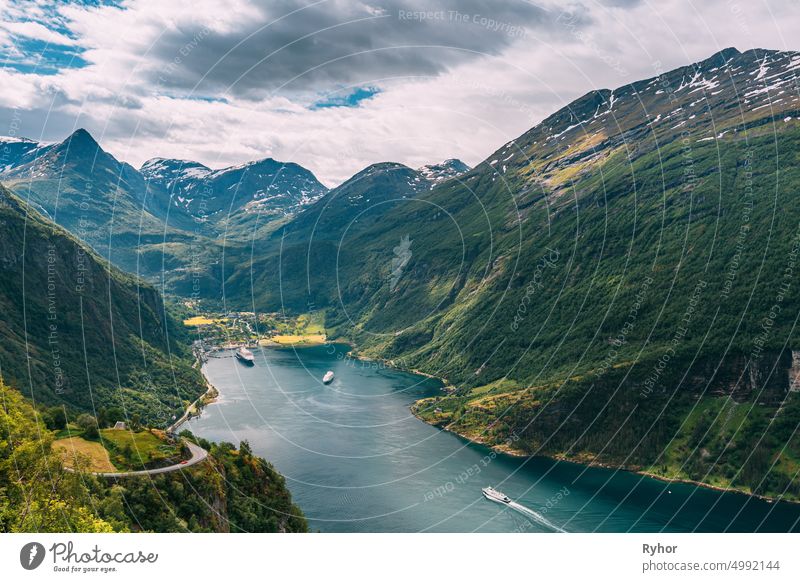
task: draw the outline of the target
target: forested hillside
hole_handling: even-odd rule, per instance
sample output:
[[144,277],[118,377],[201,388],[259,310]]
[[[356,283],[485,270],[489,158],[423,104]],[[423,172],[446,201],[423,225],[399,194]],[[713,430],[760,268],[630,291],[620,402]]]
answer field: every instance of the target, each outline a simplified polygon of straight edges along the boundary
[[205,390],[204,382],[194,363],[183,328],[166,312],[161,298],[153,287],[108,265],[84,244],[44,218],[18,198],[0,186],[0,238],[2,242],[0,268],[0,302],[4,315],[0,323],[3,340],[0,350],[0,370],[5,380],[38,403],[52,404],[61,403],[71,408],[96,413],[103,408],[117,407],[151,425],[164,426]]
[[[800,295],[796,276],[800,246],[800,214],[795,198],[800,179],[800,105],[795,76],[800,60],[797,53],[725,50],[706,60],[613,90],[592,91],[503,147],[470,172],[404,200],[379,185],[361,196],[360,207],[324,246],[309,226],[299,235],[303,214],[285,228],[286,236],[229,279],[228,296],[265,310],[306,306],[326,309],[329,332],[351,341],[365,353],[449,379],[456,393],[415,407],[420,417],[475,439],[530,454],[549,454],[626,466],[773,495],[800,496],[796,478],[800,452],[796,431],[800,417],[794,384]],[[316,205],[333,205],[332,192]]]
[[0,532],[118,532],[137,531],[170,532],[304,532],[307,526],[300,510],[293,504],[283,478],[264,460],[254,456],[245,442],[238,450],[231,444],[212,445],[202,442],[210,451],[208,461],[183,471],[158,476],[121,479],[116,482],[79,472],[68,472],[63,468],[61,457],[51,449],[53,436],[41,421],[38,413],[17,391],[0,382],[0,526]]

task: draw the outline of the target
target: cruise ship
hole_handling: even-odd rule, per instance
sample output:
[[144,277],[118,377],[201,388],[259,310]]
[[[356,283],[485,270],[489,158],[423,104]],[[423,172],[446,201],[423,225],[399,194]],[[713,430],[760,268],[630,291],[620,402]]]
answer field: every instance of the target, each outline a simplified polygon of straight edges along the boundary
[[500,503],[507,504],[511,503],[511,499],[507,496],[499,491],[495,490],[491,487],[487,487],[482,489],[483,496],[491,501],[494,501]]
[[235,355],[240,361],[248,365],[254,365],[254,354],[248,349],[244,346],[242,346],[236,350]]

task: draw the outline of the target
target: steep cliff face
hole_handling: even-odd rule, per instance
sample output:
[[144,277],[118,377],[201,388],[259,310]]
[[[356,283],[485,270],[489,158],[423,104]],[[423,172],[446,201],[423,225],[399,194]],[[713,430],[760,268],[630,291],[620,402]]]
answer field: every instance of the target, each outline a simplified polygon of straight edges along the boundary
[[788,373],[789,390],[792,392],[796,392],[800,391],[800,350],[791,350],[791,364]]
[[[775,409],[785,404],[790,394],[790,376],[792,372],[792,351],[786,350],[781,352],[769,351],[754,357],[750,354],[730,354],[718,359],[704,359],[691,365],[684,378],[678,380],[693,398],[710,397],[727,398],[738,404],[750,403],[754,405]],[[661,390],[662,394],[668,394],[674,391],[674,386],[662,385]],[[667,381],[675,382],[675,378]]]

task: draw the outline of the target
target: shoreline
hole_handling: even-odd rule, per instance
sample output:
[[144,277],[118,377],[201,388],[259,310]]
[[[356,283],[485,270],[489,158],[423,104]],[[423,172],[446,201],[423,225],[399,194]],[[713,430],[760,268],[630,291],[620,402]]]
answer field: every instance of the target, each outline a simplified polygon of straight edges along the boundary
[[350,351],[346,354],[345,358],[349,358],[364,362],[380,362],[384,367],[402,372],[414,374],[439,381],[442,385],[442,390],[446,393],[450,393],[456,389],[451,384],[447,378],[434,375],[415,368],[408,368],[400,365],[394,360],[382,358],[372,358],[358,354],[356,346],[349,341],[344,340],[340,340],[327,343],[334,344],[344,345],[350,348]]
[[786,503],[800,506],[800,500],[796,500],[776,497],[770,497],[734,488],[727,488],[686,478],[672,478],[652,473],[645,470],[636,469],[618,465],[603,463],[593,460],[581,460],[564,457],[560,455],[530,455],[518,450],[504,447],[500,445],[493,445],[472,437],[467,436],[444,426],[440,426],[427,421],[421,417],[412,410],[412,414],[422,422],[446,432],[450,433],[472,444],[486,447],[498,454],[510,457],[530,459],[538,457],[550,459],[559,462],[566,462],[588,467],[599,468],[626,472],[657,480],[663,482],[690,485],[723,493],[735,494],[757,499],[771,504],[776,503]]
[[205,383],[206,391],[202,394],[186,408],[181,416],[174,422],[165,429],[165,433],[174,433],[184,424],[196,416],[199,416],[206,405],[214,403],[219,396],[219,390],[213,385],[203,369],[205,362],[202,358],[197,357],[196,364],[199,364],[199,368]]
[[[419,399],[409,406],[413,416],[421,422],[450,433],[473,444],[486,447],[498,454],[516,458],[533,458],[537,456],[546,458],[556,461],[573,463],[581,466],[623,471],[664,482],[691,485],[723,493],[731,493],[757,499],[769,503],[782,503],[800,504],[800,500],[770,497],[733,488],[725,488],[720,486],[684,478],[672,478],[656,474],[643,470],[602,463],[594,460],[586,460],[568,459],[558,455],[530,455],[520,450],[505,446],[487,443],[475,438],[469,437],[454,430],[427,421],[417,414],[414,408]],[[442,383],[441,391],[448,394],[456,389],[445,379],[417,369],[398,366],[394,360],[379,358],[370,358],[358,354],[354,345],[347,340],[337,340],[315,345],[295,346],[277,345],[261,346],[269,348],[293,347],[297,348],[339,344],[351,348],[344,357],[364,362],[379,362],[388,368],[407,373],[411,373],[430,379],[435,379]],[[214,403],[220,392],[210,381],[203,370],[204,361],[199,360],[200,368],[209,390],[187,409],[186,415],[192,407],[213,389],[215,395],[204,404]],[[190,419],[182,417],[180,424],[176,422],[173,426],[179,426]],[[202,411],[202,407],[197,410],[198,416]]]
[[692,485],[724,493],[732,493],[758,499],[768,503],[787,503],[796,505],[800,504],[800,500],[796,500],[783,498],[770,497],[733,488],[726,488],[689,479],[666,477],[642,470],[640,471],[632,471],[637,474],[665,482]]

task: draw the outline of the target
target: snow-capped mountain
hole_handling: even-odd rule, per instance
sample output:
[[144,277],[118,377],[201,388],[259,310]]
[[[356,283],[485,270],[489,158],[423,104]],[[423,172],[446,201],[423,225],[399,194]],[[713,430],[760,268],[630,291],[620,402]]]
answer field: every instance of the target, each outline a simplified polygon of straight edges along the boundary
[[327,188],[320,183],[310,171],[296,164],[280,162],[270,158],[221,169],[213,170],[199,163],[185,160],[155,158],[144,163],[139,170],[148,183],[163,188],[168,192],[172,205],[183,210],[196,217],[208,218],[215,217],[223,219],[239,211],[270,215],[288,215],[311,203],[327,192]]
[[279,236],[284,237],[287,245],[302,245],[303,241],[338,240],[346,229],[358,229],[365,223],[390,213],[393,208],[430,190],[434,184],[419,172],[402,164],[393,162],[384,162],[371,165],[360,171],[301,212],[288,223]]
[[164,197],[149,191],[143,177],[135,168],[104,151],[87,131],[79,128],[62,142],[44,145],[28,140],[5,141],[3,146],[8,148],[0,179],[5,184],[22,195],[24,199],[42,213],[92,246],[101,254],[125,269],[136,270],[137,256],[137,245],[162,242],[165,236],[175,235],[176,220],[172,220],[166,225],[163,215],[150,203]]
[[147,161],[141,166],[140,171],[150,182],[159,182],[169,188],[180,181],[202,178],[212,171],[211,169],[201,163],[187,160],[170,159],[160,158],[154,158]]
[[133,167],[117,160],[111,155],[104,151],[90,133],[83,129],[78,129],[61,142],[46,144],[23,138],[0,137],[0,178],[6,181],[60,178],[69,180],[74,174],[86,176],[102,170],[119,174],[121,178],[132,178],[139,182],[138,187],[144,187],[141,178]]
[[1,173],[28,162],[41,155],[48,146],[26,138],[10,137],[0,137],[0,173]]
[[757,49],[741,52],[734,48],[727,48],[704,60],[614,89],[593,90],[562,108],[518,138],[504,145],[484,162],[501,175],[524,167],[530,179],[551,186],[563,186],[563,177],[590,170],[610,156],[624,150],[627,156],[634,157],[681,139],[687,149],[696,143],[740,138],[744,131],[771,124],[797,123],[800,113],[800,95],[797,76],[800,69],[800,53]]
[[362,204],[362,201],[373,202],[384,199],[411,197],[432,187],[433,182],[419,172],[399,163],[393,162],[381,162],[369,166],[360,171],[330,192],[338,198],[345,198],[351,202]]
[[221,231],[226,233],[226,245],[254,236],[254,229],[271,229],[328,191],[311,172],[296,164],[267,159],[215,171],[199,163],[180,160],[154,159],[145,163],[140,171],[105,151],[86,129],[78,129],[60,143],[45,144],[19,137],[0,138],[0,181],[23,196],[25,200],[43,214],[72,232],[123,269],[157,279],[166,271],[171,277],[185,274],[192,248],[204,249],[202,263],[212,270],[218,262],[218,238]]

